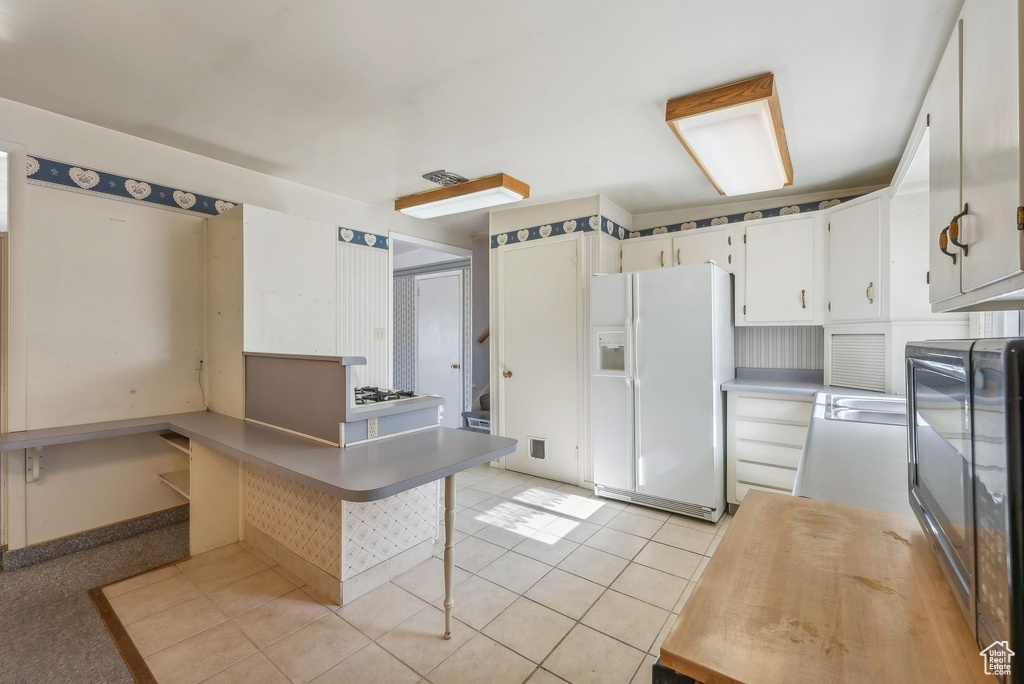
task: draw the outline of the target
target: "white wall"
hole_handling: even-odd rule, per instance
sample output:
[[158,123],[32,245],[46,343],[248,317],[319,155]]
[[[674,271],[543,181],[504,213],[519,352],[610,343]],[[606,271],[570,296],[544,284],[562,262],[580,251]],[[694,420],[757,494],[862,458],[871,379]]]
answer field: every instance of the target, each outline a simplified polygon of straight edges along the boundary
[[[205,218],[24,183],[26,154],[49,158],[350,228],[386,235],[392,231],[466,248],[472,246],[469,235],[346,198],[0,98],[0,150],[11,152],[10,319],[7,420],[11,430],[202,409],[196,364],[203,351]],[[38,483],[24,484],[22,454],[9,455],[4,540],[13,548],[151,512],[180,501],[154,479],[167,467],[170,447],[126,438],[44,453],[44,475]],[[361,382],[389,384],[390,275],[386,250],[337,245],[336,237],[328,248],[343,273],[337,280],[335,325],[338,353],[366,355],[371,361]]]

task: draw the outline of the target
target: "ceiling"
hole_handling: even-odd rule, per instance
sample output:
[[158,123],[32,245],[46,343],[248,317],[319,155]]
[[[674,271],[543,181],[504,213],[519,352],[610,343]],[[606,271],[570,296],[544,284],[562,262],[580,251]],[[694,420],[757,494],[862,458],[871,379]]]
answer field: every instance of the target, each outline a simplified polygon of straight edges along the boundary
[[[643,0],[522,0],[518,3],[399,0],[368,2],[341,0],[214,2],[0,0],[0,96],[384,207],[397,197],[432,187],[420,174],[443,167],[471,178],[503,171],[530,184],[533,203],[600,193],[634,214],[737,200],[718,196],[663,121],[667,99],[770,71],[776,76],[794,169],[793,194],[889,182],[962,0],[776,0]],[[485,211],[436,220],[461,231],[486,230]]]

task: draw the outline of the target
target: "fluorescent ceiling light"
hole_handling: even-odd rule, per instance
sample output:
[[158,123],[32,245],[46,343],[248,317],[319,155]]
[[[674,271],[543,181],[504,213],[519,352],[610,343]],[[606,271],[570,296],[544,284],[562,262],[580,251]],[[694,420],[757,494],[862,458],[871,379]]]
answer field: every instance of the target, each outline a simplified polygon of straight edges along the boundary
[[773,76],[770,74],[669,101],[666,106],[666,122],[719,193],[731,196],[779,189],[792,184],[793,172],[781,116],[781,110]]
[[505,174],[497,174],[450,186],[442,187],[400,198],[395,201],[395,209],[404,214],[423,219],[427,219],[497,206],[519,201],[529,197],[529,186]]

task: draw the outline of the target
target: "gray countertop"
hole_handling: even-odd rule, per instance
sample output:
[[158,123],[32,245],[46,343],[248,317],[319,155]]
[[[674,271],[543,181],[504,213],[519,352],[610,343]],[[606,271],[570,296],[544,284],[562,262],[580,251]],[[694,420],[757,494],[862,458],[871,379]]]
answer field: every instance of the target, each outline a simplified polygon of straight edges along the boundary
[[0,450],[8,451],[165,430],[172,430],[217,450],[343,500],[358,502],[378,500],[515,452],[518,442],[513,439],[441,427],[435,427],[345,448],[333,447],[267,427],[208,411],[203,411],[15,432],[0,435]]
[[734,379],[724,382],[721,389],[727,392],[747,392],[767,394],[814,396],[817,392],[828,389],[823,383],[823,371],[769,369],[738,368]]
[[899,396],[855,391],[835,390],[816,394],[810,425],[793,489],[793,495],[913,516],[908,497],[907,432],[905,425],[891,425],[826,419],[830,397],[863,397],[904,400]]

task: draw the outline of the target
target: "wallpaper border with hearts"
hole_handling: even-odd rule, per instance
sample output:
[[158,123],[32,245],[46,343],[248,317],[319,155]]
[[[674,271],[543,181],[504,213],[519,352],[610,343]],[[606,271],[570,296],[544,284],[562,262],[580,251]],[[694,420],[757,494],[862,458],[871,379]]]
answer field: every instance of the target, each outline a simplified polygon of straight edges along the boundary
[[[29,155],[26,164],[26,177],[28,182],[37,185],[102,197],[194,215],[215,216],[234,207],[239,203],[176,188],[75,164]],[[386,236],[338,226],[338,240],[343,243],[387,250],[390,242]]]
[[378,234],[338,226],[338,238],[339,242],[356,246],[362,246],[386,250],[389,250],[389,238]]
[[238,203],[142,180],[37,156],[28,156],[26,174],[29,183],[90,194],[95,194],[142,205],[150,205],[183,213],[215,216],[234,207]]
[[569,234],[576,232],[595,232],[599,230],[617,239],[625,239],[627,231],[624,227],[605,217],[601,217],[595,216],[583,217],[511,231],[491,236],[490,245],[492,249],[507,245],[512,245],[532,240]]
[[537,239],[567,234],[577,231],[584,232],[596,231],[599,225],[602,231],[618,239],[630,239],[717,226],[758,219],[790,215],[827,209],[860,197],[860,194],[829,199],[775,207],[706,218],[631,231],[627,231],[621,226],[604,217],[593,216],[574,219],[492,235],[490,245],[492,249]]
[[740,222],[828,209],[861,196],[859,194],[829,199],[782,206],[718,216],[710,217],[629,232],[626,239],[718,226]]

